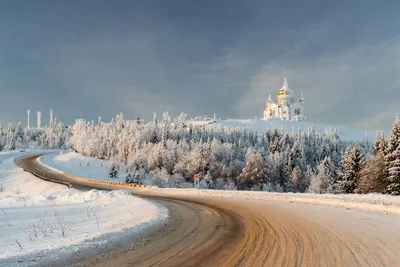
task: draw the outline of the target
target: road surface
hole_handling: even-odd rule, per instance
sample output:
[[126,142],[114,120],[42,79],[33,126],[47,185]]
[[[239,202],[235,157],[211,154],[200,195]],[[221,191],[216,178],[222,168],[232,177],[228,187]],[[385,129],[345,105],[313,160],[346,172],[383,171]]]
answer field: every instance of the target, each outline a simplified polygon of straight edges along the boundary
[[[130,248],[111,251],[104,255],[82,261],[77,259],[72,254],[68,266],[73,262],[77,266],[231,266],[350,266],[400,266],[400,217],[364,212],[360,212],[339,208],[291,203],[260,201],[204,198],[183,196],[165,197],[157,193],[144,192],[140,189],[131,189],[133,194],[149,198],[166,206],[171,211],[171,218],[162,229],[153,233],[142,242]],[[44,167],[35,161],[37,156],[28,156],[16,159],[17,164],[40,177],[83,188],[114,189],[119,187],[97,184],[73,179]],[[65,266],[66,263],[59,262],[54,265]]]

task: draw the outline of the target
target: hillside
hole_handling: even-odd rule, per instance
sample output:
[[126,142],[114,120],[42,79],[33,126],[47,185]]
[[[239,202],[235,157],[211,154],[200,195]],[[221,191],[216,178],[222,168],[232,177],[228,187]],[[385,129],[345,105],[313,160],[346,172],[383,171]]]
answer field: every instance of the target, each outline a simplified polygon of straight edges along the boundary
[[217,126],[237,128],[244,129],[250,129],[262,132],[268,129],[281,129],[286,132],[293,133],[300,131],[304,131],[312,127],[320,134],[337,131],[339,135],[341,140],[350,141],[362,141],[366,138],[370,141],[374,141],[378,130],[373,130],[365,131],[354,129],[345,126],[337,125],[332,125],[319,123],[315,123],[306,121],[288,121],[276,119],[266,120],[244,119],[229,119],[225,120],[218,120],[215,122],[212,120],[190,120],[187,124],[213,124]]

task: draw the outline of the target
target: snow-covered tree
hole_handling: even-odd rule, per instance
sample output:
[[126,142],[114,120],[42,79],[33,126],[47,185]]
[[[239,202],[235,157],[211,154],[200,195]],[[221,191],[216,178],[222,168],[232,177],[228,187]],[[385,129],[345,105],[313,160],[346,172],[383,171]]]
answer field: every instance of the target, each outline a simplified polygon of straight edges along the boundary
[[376,137],[374,146],[373,150],[373,154],[375,155],[379,153],[380,153],[384,154],[387,148],[388,144],[387,140],[386,140],[384,135],[382,132],[378,132]]
[[383,193],[385,190],[388,184],[385,160],[383,153],[378,153],[372,156],[371,158],[367,160],[363,169],[361,170],[360,179],[358,183],[356,192],[364,194],[369,193]]
[[190,153],[189,157],[189,161],[187,167],[189,171],[193,174],[196,173],[200,173],[205,174],[208,172],[210,165],[210,144],[206,143],[198,142],[200,143],[194,143],[193,141],[192,145],[193,149]]
[[[38,146],[58,146],[62,143],[68,143],[78,152],[85,155],[107,160],[111,160],[120,166],[133,166],[133,172],[140,172],[140,180],[152,184],[158,183],[156,176],[168,176],[168,183],[164,186],[176,186],[185,187],[193,182],[193,173],[202,173],[203,177],[207,176],[214,187],[223,188],[223,182],[239,189],[250,188],[260,190],[297,191],[302,192],[317,175],[321,176],[323,172],[314,173],[320,163],[326,158],[330,158],[331,169],[333,173],[342,166],[340,160],[346,147],[355,144],[340,141],[336,132],[331,130],[324,133],[317,133],[313,127],[293,134],[287,134],[281,129],[269,129],[262,133],[250,130],[224,127],[214,124],[203,124],[191,123],[184,114],[177,118],[173,119],[165,112],[159,122],[156,118],[146,123],[141,120],[124,120],[122,113],[109,122],[92,123],[81,120],[77,120],[73,128],[73,136],[66,141],[58,138],[58,127],[44,133],[32,131],[28,137],[35,141],[29,142]],[[250,178],[250,170],[257,160],[249,159],[251,154],[262,163],[262,172]],[[0,147],[4,147],[10,142],[7,138],[7,129],[0,127]],[[361,150],[370,153],[368,145],[358,143]],[[15,130],[11,130],[13,135],[15,140]],[[166,175],[162,174],[166,170]]]
[[385,155],[386,155],[388,143],[384,136],[382,132],[378,132],[376,137],[372,155],[366,162],[364,167],[361,171],[360,179],[356,189],[357,193],[373,193],[371,192],[383,193],[388,185],[388,175]]
[[390,194],[396,195],[400,194],[400,186],[399,171],[398,167],[400,159],[399,151],[400,143],[400,121],[397,116],[394,122],[393,121],[392,130],[391,137],[390,137],[386,151],[386,155],[385,157],[388,177],[387,179],[389,183],[385,191]]
[[115,164],[111,164],[111,166],[110,166],[108,174],[110,178],[116,178],[118,174],[118,172],[117,168]]
[[333,164],[329,157],[326,157],[326,158],[322,160],[317,169],[317,173],[311,177],[309,188],[308,187],[309,192],[316,193],[333,193],[334,191],[334,186],[336,179],[336,174],[334,169]]
[[243,169],[241,174],[238,178],[239,187],[249,189],[255,186],[261,186],[264,181],[265,177],[265,169],[264,171],[265,163],[263,156],[259,152],[252,148],[249,148],[245,156],[246,160],[246,165]]
[[164,167],[160,169],[155,169],[151,171],[149,173],[152,179],[154,185],[158,186],[162,188],[168,187],[170,180],[170,176]]
[[363,167],[365,162],[364,157],[359,147],[356,144],[353,148],[347,147],[343,157],[342,165],[342,169],[339,175],[339,179],[338,184],[340,192],[349,193],[354,193],[357,187]]
[[292,173],[289,186],[289,191],[296,192],[304,192],[307,186],[304,179],[304,175],[300,167],[296,166],[293,170]]
[[389,184],[386,189],[386,192],[393,195],[400,195],[400,142],[396,149],[390,155],[391,160],[388,167],[389,176],[388,178]]

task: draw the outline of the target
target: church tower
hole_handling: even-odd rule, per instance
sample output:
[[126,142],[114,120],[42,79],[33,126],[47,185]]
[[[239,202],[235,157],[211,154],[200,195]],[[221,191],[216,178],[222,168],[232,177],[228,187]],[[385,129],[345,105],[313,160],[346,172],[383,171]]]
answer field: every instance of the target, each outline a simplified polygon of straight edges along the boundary
[[289,88],[288,83],[285,76],[282,88],[278,92],[277,103],[273,103],[270,95],[264,111],[264,118],[265,120],[277,118],[283,120],[305,120],[306,118],[305,109],[304,105],[305,101],[302,93],[301,97],[298,102],[295,101],[294,96],[294,92]]
[[290,89],[288,85],[287,79],[285,76],[284,81],[282,88],[278,91],[278,104],[281,105],[291,105],[293,101],[293,96],[294,92]]

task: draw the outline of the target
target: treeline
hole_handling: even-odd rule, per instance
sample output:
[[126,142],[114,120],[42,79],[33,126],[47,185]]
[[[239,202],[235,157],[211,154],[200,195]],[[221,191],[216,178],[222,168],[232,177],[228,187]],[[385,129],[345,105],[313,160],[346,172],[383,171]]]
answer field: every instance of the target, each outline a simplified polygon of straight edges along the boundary
[[71,144],[68,141],[72,134],[71,127],[66,126],[58,121],[53,121],[50,125],[42,128],[23,128],[21,123],[15,124],[10,122],[6,127],[0,126],[0,151],[7,151],[27,149],[63,149],[70,148]]
[[394,195],[400,195],[400,122],[398,116],[393,123],[391,135],[388,139],[382,134],[378,134],[375,141],[374,149],[370,158],[366,162],[362,161],[360,166],[359,177],[351,173],[351,166],[349,167],[348,176],[355,177],[353,178],[357,183],[357,187],[356,192],[361,193],[366,193],[375,192],[386,193]]
[[262,133],[254,131],[223,127],[216,124],[205,124],[187,123],[183,114],[177,118],[171,118],[165,112],[161,120],[155,119],[147,123],[138,121],[124,120],[121,114],[109,123],[96,123],[77,120],[73,128],[72,145],[76,151],[84,155],[113,161],[113,167],[124,168],[127,174],[127,182],[151,183],[163,187],[180,187],[193,186],[193,174],[201,173],[201,188],[257,190],[288,192],[342,193],[364,193],[375,192],[399,194],[399,154],[400,132],[398,119],[394,120],[391,138],[387,139],[382,134],[378,135],[375,145],[366,141],[357,143],[341,141],[336,132],[320,134],[312,128],[291,135],[278,129],[270,129]]
[[313,127],[290,134],[278,129],[269,129],[264,132],[225,127],[221,125],[186,121],[185,113],[173,119],[165,112],[160,121],[155,118],[147,123],[140,121],[124,120],[121,113],[109,123],[101,122],[97,123],[77,120],[72,128],[55,121],[42,129],[30,128],[22,128],[21,124],[9,124],[5,127],[0,126],[0,151],[43,148],[48,149],[65,149],[72,148],[83,155],[112,161],[112,169],[123,170],[127,174],[126,181],[157,185],[161,187],[193,187],[193,174],[201,174],[200,184],[203,188],[274,191],[280,192],[351,193],[368,193],[375,192],[400,195],[400,123],[398,117],[393,123],[391,135],[387,138],[379,132],[374,143],[362,142],[347,142],[340,140],[337,132],[318,133]]

